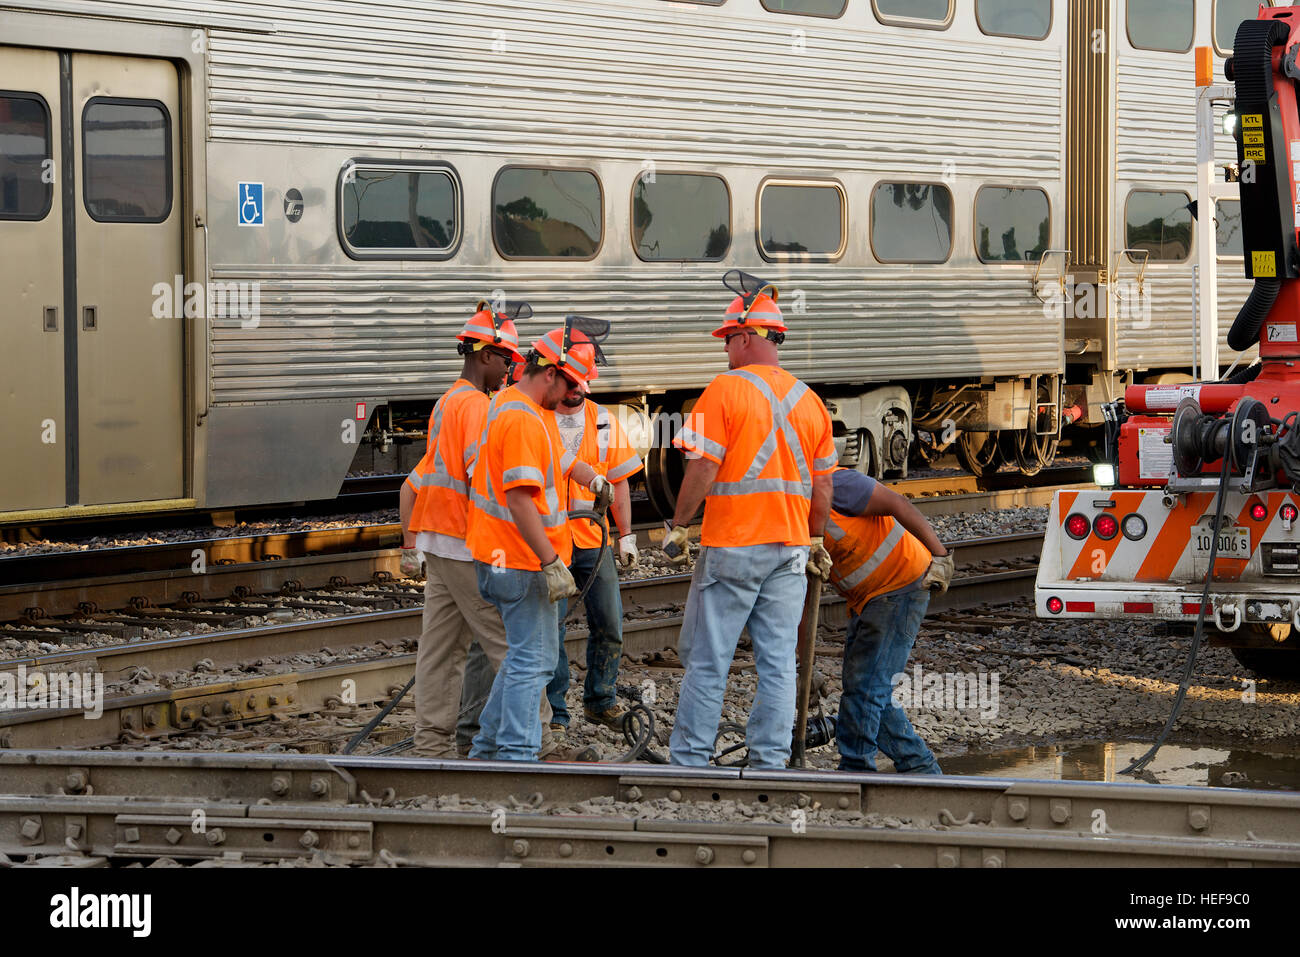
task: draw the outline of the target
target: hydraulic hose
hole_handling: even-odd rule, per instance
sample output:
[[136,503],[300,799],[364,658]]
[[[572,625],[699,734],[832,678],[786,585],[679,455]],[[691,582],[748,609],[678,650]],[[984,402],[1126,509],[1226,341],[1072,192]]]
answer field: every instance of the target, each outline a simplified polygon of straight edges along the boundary
[[1264,278],[1256,278],[1254,287],[1235,319],[1227,336],[1228,345],[1235,351],[1243,351],[1258,343],[1260,332],[1264,322],[1279,294],[1282,284],[1280,279]]

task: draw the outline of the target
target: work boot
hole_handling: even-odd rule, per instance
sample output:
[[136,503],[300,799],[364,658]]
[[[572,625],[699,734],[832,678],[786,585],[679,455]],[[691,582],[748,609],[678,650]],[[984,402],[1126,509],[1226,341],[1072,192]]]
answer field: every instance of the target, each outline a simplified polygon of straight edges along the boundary
[[553,758],[566,748],[565,727],[552,724],[543,730],[541,743],[538,754],[538,759],[543,760]]
[[584,717],[588,722],[605,726],[617,730],[621,730],[627,710],[621,704],[617,703],[599,713],[584,707]]

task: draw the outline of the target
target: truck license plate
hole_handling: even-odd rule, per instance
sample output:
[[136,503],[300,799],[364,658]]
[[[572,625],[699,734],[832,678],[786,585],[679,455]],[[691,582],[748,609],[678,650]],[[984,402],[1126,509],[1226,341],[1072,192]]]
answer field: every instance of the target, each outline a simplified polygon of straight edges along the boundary
[[[1249,559],[1251,552],[1249,529],[1241,526],[1225,527],[1220,531],[1216,558]],[[1193,537],[1195,549],[1203,560],[1207,560],[1213,544],[1210,524],[1196,527]]]

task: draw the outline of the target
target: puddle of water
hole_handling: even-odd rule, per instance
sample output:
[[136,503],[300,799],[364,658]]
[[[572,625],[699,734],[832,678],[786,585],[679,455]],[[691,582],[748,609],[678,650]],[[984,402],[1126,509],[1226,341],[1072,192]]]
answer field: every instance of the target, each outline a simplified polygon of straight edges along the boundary
[[[1153,781],[1149,776],[1138,777],[1119,773],[1150,748],[1147,742],[1073,742],[940,758],[940,764],[946,774],[1037,779],[1112,782]],[[1147,768],[1160,784],[1276,790],[1300,790],[1300,758],[1294,755],[1275,754],[1229,748],[1165,744]]]

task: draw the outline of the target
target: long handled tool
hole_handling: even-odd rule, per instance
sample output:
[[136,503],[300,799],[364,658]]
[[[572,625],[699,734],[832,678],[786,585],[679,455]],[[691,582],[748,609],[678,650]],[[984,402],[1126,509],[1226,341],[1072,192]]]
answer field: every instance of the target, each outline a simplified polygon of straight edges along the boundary
[[791,767],[803,767],[805,763],[805,749],[819,612],[822,589],[822,579],[810,575],[807,587],[803,613],[799,629],[796,652],[797,668],[797,715],[793,734]]

